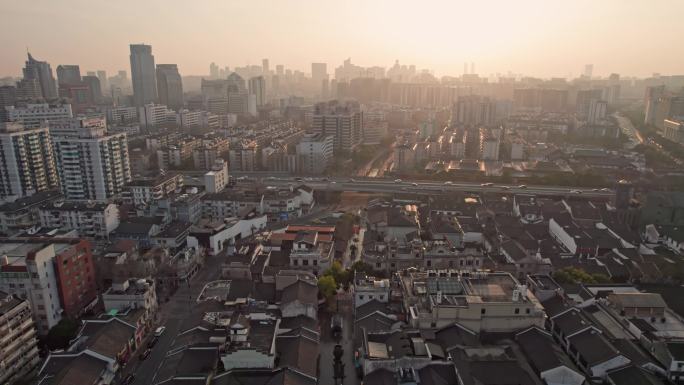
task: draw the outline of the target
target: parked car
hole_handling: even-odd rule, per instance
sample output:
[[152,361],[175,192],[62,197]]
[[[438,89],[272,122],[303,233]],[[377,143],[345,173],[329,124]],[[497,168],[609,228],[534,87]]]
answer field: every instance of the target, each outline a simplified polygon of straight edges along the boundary
[[166,328],[163,326],[159,326],[155,331],[154,336],[156,337],[160,337],[164,332]]
[[150,348],[148,348],[140,354],[140,360],[142,361],[148,358],[151,353],[152,349]]

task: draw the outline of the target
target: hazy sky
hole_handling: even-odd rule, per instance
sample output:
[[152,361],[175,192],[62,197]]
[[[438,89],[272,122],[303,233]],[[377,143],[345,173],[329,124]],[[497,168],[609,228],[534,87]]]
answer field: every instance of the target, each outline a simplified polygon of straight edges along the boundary
[[182,75],[207,74],[210,61],[231,67],[261,63],[261,58],[269,58],[272,68],[279,64],[309,72],[311,61],[327,61],[329,72],[349,56],[354,64],[390,66],[397,58],[402,64],[416,64],[418,68],[430,68],[438,75],[463,73],[463,62],[476,62],[476,72],[486,75],[510,71],[539,76],[560,76],[577,75],[585,64],[594,63],[594,74],[601,75],[617,72],[623,75],[684,74],[683,24],[684,0],[502,0],[498,1],[424,0],[196,0],[0,0],[0,75],[20,75],[27,47],[35,57],[50,62],[54,70],[58,64],[80,64],[82,72],[103,68],[110,74],[119,69],[129,70],[129,44],[143,42],[152,45],[156,63],[178,63]]

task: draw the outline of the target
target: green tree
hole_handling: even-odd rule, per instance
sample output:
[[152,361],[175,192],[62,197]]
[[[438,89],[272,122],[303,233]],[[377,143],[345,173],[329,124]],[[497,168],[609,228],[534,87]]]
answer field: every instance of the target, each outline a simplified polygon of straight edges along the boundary
[[46,340],[47,347],[51,350],[60,349],[66,349],[69,345],[69,341],[76,337],[79,325],[76,321],[64,317],[59,323],[49,330]]
[[320,292],[325,299],[329,301],[333,298],[336,292],[337,288],[337,284],[335,280],[332,275],[325,275],[320,277],[318,281],[318,287]]
[[566,267],[555,272],[553,276],[556,281],[560,283],[569,283],[573,284],[582,283],[590,284],[605,283],[610,283],[610,279],[606,276],[602,274],[589,274],[582,269],[573,267]]

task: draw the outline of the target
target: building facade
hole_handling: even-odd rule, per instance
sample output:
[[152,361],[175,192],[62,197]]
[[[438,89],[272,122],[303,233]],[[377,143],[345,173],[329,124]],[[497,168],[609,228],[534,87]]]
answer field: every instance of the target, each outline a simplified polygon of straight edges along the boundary
[[31,195],[35,193],[59,188],[59,182],[50,135],[48,127],[25,129],[22,123],[0,123],[0,146],[3,156],[0,160],[0,198],[18,198]]

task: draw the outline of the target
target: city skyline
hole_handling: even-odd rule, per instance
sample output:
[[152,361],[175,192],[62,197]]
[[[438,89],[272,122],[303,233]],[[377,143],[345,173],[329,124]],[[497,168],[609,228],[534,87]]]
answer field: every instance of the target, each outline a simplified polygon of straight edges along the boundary
[[[676,36],[684,35],[684,28],[674,20],[684,9],[684,3],[672,1],[645,3],[609,1],[596,4],[586,1],[557,5],[533,1],[511,3],[493,1],[475,4],[463,2],[428,2],[417,8],[407,3],[374,2],[370,4],[350,3],[343,9],[326,2],[320,3],[301,1],[278,5],[262,2],[206,3],[203,8],[159,7],[155,0],[136,5],[127,1],[97,6],[81,0],[56,3],[40,1],[28,4],[16,1],[6,2],[0,9],[7,18],[0,28],[6,58],[23,58],[27,49],[55,67],[61,64],[79,64],[83,70],[105,69],[109,74],[128,67],[128,45],[143,43],[152,45],[159,63],[177,63],[182,75],[207,75],[211,61],[223,66],[260,65],[262,58],[269,58],[273,68],[278,64],[309,73],[311,62],[326,62],[330,73],[348,57],[357,65],[390,67],[395,61],[434,71],[437,76],[462,74],[463,62],[476,63],[477,72],[485,76],[509,72],[544,77],[576,77],[586,63],[593,63],[596,76],[606,76],[614,72],[627,76],[647,77],[654,73],[675,74],[684,60],[684,54],[668,48],[676,46]],[[21,76],[21,60],[5,60],[0,63],[1,76]],[[654,40],[648,32],[661,30],[663,24],[674,30]],[[148,17],[143,24],[138,15],[151,15],[156,12],[158,17]],[[19,28],[24,32],[19,39],[12,32]],[[27,23],[47,27],[25,29]],[[183,53],[187,47],[192,47],[192,56]],[[110,20],[116,20],[117,28],[111,28]],[[56,40],[45,36],[63,36]],[[187,27],[169,29],[170,25]]]

